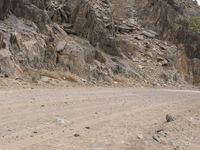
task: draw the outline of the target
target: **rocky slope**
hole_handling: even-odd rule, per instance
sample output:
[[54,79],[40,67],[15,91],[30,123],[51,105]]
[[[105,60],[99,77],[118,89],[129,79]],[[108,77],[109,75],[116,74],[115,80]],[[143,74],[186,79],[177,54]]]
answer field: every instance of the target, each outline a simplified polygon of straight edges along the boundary
[[[189,0],[182,1],[170,0],[165,1],[157,0],[128,0],[124,1],[120,0],[42,0],[0,0],[0,44],[1,48],[0,53],[0,71],[2,77],[11,77],[24,79],[24,74],[31,76],[34,81],[40,80],[47,75],[41,70],[47,70],[50,72],[58,73],[58,78],[63,79],[63,74],[68,73],[74,74],[85,81],[92,82],[100,82],[115,83],[122,82],[132,84],[140,83],[146,85],[182,85],[186,83],[182,76],[189,81],[195,83],[200,82],[200,75],[199,64],[200,54],[198,48],[198,35],[189,29],[188,17],[200,15],[198,6],[193,2]],[[37,74],[32,75],[32,72],[40,72]]]

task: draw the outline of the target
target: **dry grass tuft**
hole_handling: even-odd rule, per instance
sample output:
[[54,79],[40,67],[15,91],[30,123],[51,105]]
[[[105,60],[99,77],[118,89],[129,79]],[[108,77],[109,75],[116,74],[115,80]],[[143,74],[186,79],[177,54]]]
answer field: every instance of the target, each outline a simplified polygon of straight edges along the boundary
[[79,80],[77,76],[73,74],[61,71],[52,71],[44,70],[44,69],[39,71],[27,70],[26,75],[33,83],[38,83],[38,82],[41,78],[41,76],[45,76],[50,78],[59,80],[63,80],[71,82],[79,82]]

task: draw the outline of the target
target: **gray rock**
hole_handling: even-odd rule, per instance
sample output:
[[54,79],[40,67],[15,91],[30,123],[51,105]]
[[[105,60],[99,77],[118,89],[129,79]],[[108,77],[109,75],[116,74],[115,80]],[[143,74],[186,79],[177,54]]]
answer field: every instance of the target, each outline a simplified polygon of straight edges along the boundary
[[7,16],[11,6],[11,0],[0,0],[0,18],[1,20],[5,18]]
[[66,41],[62,40],[60,41],[58,41],[58,43],[56,47],[56,51],[59,52],[64,50],[66,43]]
[[173,116],[168,114],[166,116],[166,122],[169,122],[167,123],[175,121],[177,119]]
[[149,38],[154,38],[158,35],[154,32],[150,31],[143,31],[142,34],[143,35]]
[[[146,81],[145,78],[149,77],[148,79],[159,77],[162,69],[165,75],[160,76],[165,81],[170,81],[170,73],[175,72],[174,66],[164,67],[175,63],[175,50],[170,46],[170,42],[165,43],[155,38],[173,41],[179,43],[186,43],[182,47],[186,47],[185,54],[189,58],[184,60],[178,68],[186,68],[188,78],[192,79],[196,83],[200,82],[199,75],[199,63],[200,55],[198,45],[199,40],[194,33],[188,32],[185,16],[192,15],[199,16],[200,12],[194,4],[187,1],[183,4],[190,4],[192,9],[187,9],[187,7],[183,7],[181,2],[173,0],[169,1],[151,0],[130,1],[128,8],[126,2],[119,5],[113,5],[115,1],[89,0],[68,0],[67,3],[62,0],[4,0],[0,0],[0,25],[1,29],[0,40],[0,66],[1,70],[0,74],[7,76],[12,76],[16,71],[16,64],[19,68],[40,70],[40,69],[68,71],[86,79],[105,80],[110,82],[115,75],[120,75],[133,78],[139,81]],[[134,64],[131,59],[133,58],[138,59]],[[187,39],[192,39],[192,47]],[[158,58],[157,65],[156,60],[157,55],[163,59]],[[183,65],[187,63],[187,68]],[[120,7],[116,9],[111,7]],[[111,58],[115,58],[114,62]],[[90,70],[90,66],[94,67]],[[151,75],[152,71],[155,74]],[[166,74],[166,71],[170,72]]]

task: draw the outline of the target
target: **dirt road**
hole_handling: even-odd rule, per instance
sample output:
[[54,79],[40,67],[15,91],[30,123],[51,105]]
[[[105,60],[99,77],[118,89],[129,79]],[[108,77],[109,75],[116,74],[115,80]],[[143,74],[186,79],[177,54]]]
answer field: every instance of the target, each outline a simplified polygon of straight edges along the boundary
[[[0,90],[0,150],[162,150],[171,149],[178,150],[200,150],[200,92],[196,91],[189,91],[144,89],[122,88],[57,88],[55,89],[27,89],[5,90]],[[174,122],[166,123],[165,118],[166,114],[172,114],[176,119]]]

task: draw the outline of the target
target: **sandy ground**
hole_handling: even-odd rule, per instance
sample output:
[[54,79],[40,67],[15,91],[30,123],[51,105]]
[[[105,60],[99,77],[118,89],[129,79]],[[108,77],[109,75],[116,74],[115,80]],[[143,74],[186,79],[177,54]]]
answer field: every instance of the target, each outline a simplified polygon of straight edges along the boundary
[[[149,89],[119,88],[69,88],[42,89],[24,89],[0,90],[0,150],[180,150],[200,150],[200,92],[196,91],[188,91]],[[171,114],[177,119],[173,122],[167,123],[165,119],[166,114]]]

